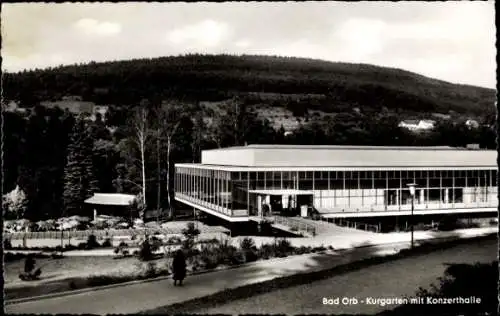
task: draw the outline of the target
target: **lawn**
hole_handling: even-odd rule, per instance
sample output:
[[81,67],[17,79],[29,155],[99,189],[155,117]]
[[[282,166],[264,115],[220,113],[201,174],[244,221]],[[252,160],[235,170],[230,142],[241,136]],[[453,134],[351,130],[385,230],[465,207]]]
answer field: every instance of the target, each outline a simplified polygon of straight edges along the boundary
[[43,272],[40,280],[27,282],[21,281],[18,277],[19,272],[24,268],[24,260],[20,260],[12,262],[6,262],[4,276],[5,280],[4,291],[7,299],[12,299],[42,295],[58,292],[135,280],[143,278],[149,273],[156,275],[167,275],[169,270],[170,263],[169,259],[162,258],[145,262],[141,262],[135,257],[131,257],[118,259],[108,256],[90,256],[84,257],[80,256],[74,257],[69,257],[71,256],[58,259],[52,259],[46,258],[36,259],[38,267],[41,267]]
[[30,285],[31,286],[41,283],[75,277],[81,277],[93,275],[124,274],[130,274],[136,272],[138,269],[139,260],[134,257],[115,259],[111,256],[68,256],[66,257],[57,259],[47,258],[42,258],[36,259],[36,266],[41,267],[42,271],[41,280],[27,283],[22,281],[18,278],[18,274],[24,269],[24,260],[20,260],[12,262],[5,262],[4,269],[5,288]]

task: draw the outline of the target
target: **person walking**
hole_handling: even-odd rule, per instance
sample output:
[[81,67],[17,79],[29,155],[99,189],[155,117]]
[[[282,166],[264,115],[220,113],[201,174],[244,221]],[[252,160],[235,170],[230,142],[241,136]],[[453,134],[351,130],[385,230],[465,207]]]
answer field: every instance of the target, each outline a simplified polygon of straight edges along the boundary
[[186,262],[185,257],[183,252],[180,248],[176,253],[174,257],[173,264],[173,272],[174,286],[176,286],[178,281],[180,286],[182,286],[182,283],[186,275]]

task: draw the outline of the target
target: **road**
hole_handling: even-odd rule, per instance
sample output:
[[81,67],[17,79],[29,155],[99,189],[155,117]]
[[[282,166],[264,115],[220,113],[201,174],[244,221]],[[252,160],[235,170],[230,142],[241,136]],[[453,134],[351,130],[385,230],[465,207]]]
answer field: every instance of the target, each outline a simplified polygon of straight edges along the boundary
[[[461,263],[490,262],[497,259],[498,243],[494,240],[473,244],[461,245],[446,250],[384,263],[312,283],[279,290],[236,301],[219,306],[192,311],[192,313],[209,314],[221,313],[226,314],[240,314],[245,313],[256,314],[373,314],[389,309],[394,309],[397,305],[384,306],[361,303],[369,297],[378,298],[401,297],[405,295],[414,296],[419,287],[429,288],[430,284],[435,283],[438,277],[442,276],[449,263]],[[358,304],[354,304],[354,299],[351,305],[323,305],[322,298],[354,298],[358,300]]]

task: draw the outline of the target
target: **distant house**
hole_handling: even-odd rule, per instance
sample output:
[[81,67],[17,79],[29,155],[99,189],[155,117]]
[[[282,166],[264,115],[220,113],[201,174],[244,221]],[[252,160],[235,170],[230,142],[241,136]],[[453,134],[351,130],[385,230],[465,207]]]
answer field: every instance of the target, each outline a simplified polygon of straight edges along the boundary
[[2,103],[2,109],[7,112],[13,112],[22,113],[26,113],[27,111],[27,109],[19,107],[19,105],[18,103],[14,101],[10,101],[8,104]]
[[465,122],[465,125],[470,129],[475,129],[479,127],[479,123],[475,120],[469,119]]
[[437,118],[447,120],[451,119],[451,115],[449,114],[436,113],[432,113],[432,117],[433,116]]
[[405,120],[401,122],[400,122],[398,126],[409,130],[412,131],[425,131],[432,130],[435,126],[435,121],[431,120]]
[[109,109],[109,106],[97,105],[96,104],[93,108],[92,115],[91,113],[90,119],[95,122],[97,114],[100,114],[103,122],[106,120],[106,115]]
[[93,113],[94,106],[94,102],[88,102],[75,100],[71,100],[65,99],[67,100],[53,101],[44,101],[40,102],[40,105],[49,108],[59,108],[63,110],[68,110],[71,114],[77,115],[85,113],[89,114],[89,115]]
[[88,114],[87,120],[95,121],[97,113],[99,113],[104,121],[106,114],[109,110],[109,106],[101,105],[95,105],[95,102],[82,101],[82,98],[78,96],[64,96],[61,100],[57,101],[43,101],[39,104],[47,108],[59,108],[63,110],[67,110],[71,113],[75,115],[84,114]]

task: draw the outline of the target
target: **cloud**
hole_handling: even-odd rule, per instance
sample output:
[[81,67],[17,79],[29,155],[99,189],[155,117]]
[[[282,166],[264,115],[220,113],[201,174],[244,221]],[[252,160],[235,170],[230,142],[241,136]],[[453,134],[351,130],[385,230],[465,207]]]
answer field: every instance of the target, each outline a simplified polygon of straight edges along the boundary
[[251,46],[252,44],[252,42],[251,41],[246,39],[241,39],[243,40],[239,40],[234,43],[235,46],[239,48],[247,48]]
[[348,51],[351,59],[362,59],[374,54],[382,52],[384,47],[385,35],[388,27],[386,23],[383,21],[376,19],[352,18],[343,23],[338,29],[334,30],[333,37],[333,41],[340,41],[342,45],[339,45],[343,51]]
[[225,23],[212,20],[204,20],[204,21],[191,25],[190,25],[170,31],[167,35],[167,39],[172,43],[176,45],[200,45],[204,47],[213,47],[217,46],[224,41],[230,36],[230,31],[229,26]]
[[119,34],[122,30],[121,24],[110,22],[100,22],[94,19],[84,18],[79,20],[74,24],[77,29],[88,35],[109,36]]

